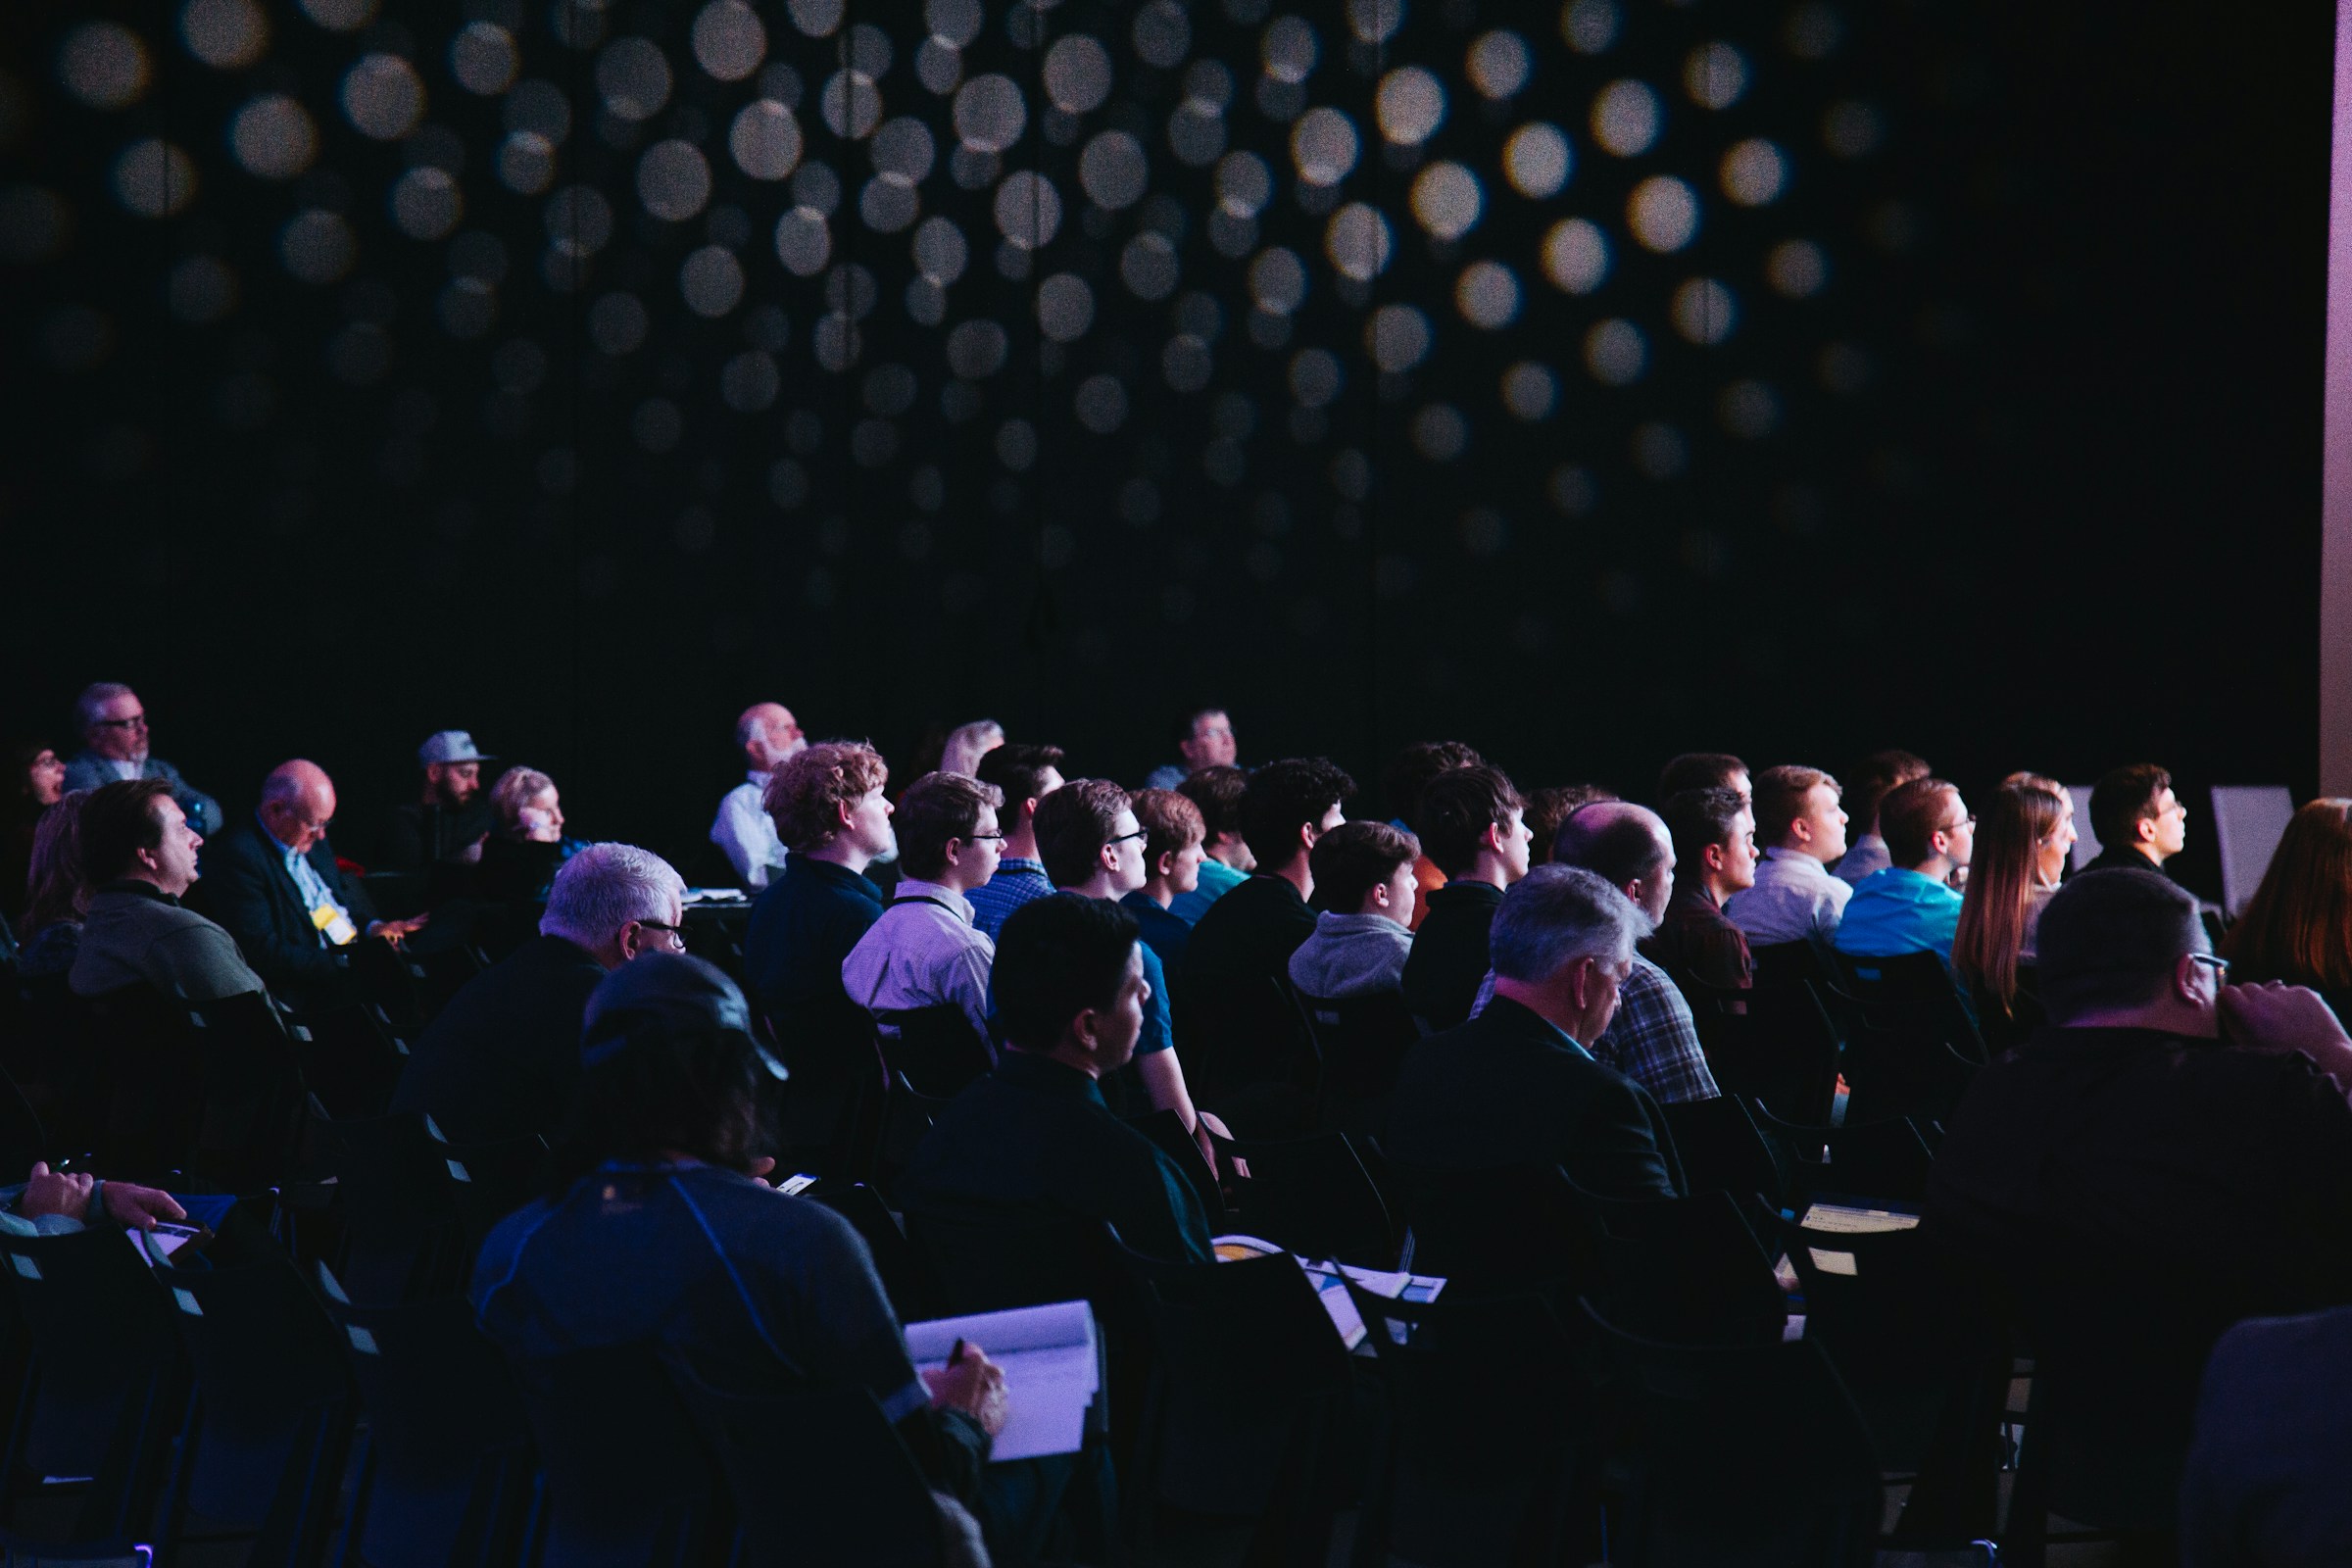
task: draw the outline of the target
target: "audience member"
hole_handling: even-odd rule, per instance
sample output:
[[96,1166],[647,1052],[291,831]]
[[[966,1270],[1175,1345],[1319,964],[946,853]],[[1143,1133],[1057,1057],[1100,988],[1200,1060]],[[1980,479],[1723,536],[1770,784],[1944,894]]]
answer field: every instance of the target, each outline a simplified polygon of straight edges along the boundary
[[1613,793],[1598,785],[1587,783],[1537,790],[1526,796],[1524,819],[1531,836],[1531,854],[1536,863],[1548,863],[1559,829],[1569,815],[1586,805],[1619,799]]
[[59,801],[64,791],[65,766],[46,743],[29,743],[13,749],[4,817],[0,817],[0,918],[11,918],[24,910],[35,828],[48,808]]
[[1170,903],[1170,911],[1194,926],[1219,897],[1244,883],[1256,865],[1241,830],[1241,811],[1248,785],[1248,773],[1234,766],[1214,766],[1197,770],[1180,785],[1177,792],[1193,803],[1201,814],[1204,826],[1203,857],[1194,891],[1178,895]]
[[2282,981],[2320,991],[2340,1019],[2352,1019],[2352,799],[2318,799],[2303,806],[2291,819],[2254,896],[2229,933],[2224,948],[2241,981]]
[[1743,799],[1752,798],[1752,782],[1747,765],[1738,757],[1727,754],[1691,753],[1674,757],[1662,769],[1658,786],[1658,800],[1662,804],[1689,790],[1715,788],[1731,789]]
[[64,788],[92,791],[109,782],[164,779],[192,828],[201,838],[218,832],[223,819],[218,802],[189,786],[172,763],[151,755],[149,726],[144,708],[132,689],[120,683],[100,682],[87,687],[76,700],[76,714],[85,748],[67,764]]
[[481,764],[496,758],[479,752],[468,731],[447,730],[430,735],[416,754],[422,777],[420,799],[394,807],[377,856],[382,869],[419,871],[477,862],[494,824],[490,802],[481,789]]
[[874,1016],[885,1035],[896,1035],[898,1014],[949,1004],[959,1008],[983,1049],[993,1056],[989,1012],[989,981],[995,943],[974,926],[969,895],[994,875],[1004,838],[998,823],[1003,792],[966,775],[942,770],[917,779],[898,804],[895,820],[902,874],[890,905],[857,942],[844,961],[841,977],[849,998]]
[[473,881],[476,896],[487,904],[513,906],[543,903],[557,869],[580,844],[564,836],[564,819],[556,783],[546,774],[518,764],[502,774],[490,791],[494,821],[492,835],[485,845]]
[[1290,759],[1268,763],[1250,772],[1241,808],[1241,828],[1258,868],[1245,883],[1219,898],[1196,925],[1187,956],[1187,986],[1237,995],[1287,975],[1290,956],[1314,929],[1315,916],[1307,902],[1313,891],[1310,853],[1315,841],[1344,820],[1343,804],[1354,794],[1353,780],[1326,759]]
[[2089,806],[2092,827],[2101,852],[2084,869],[2164,869],[2165,862],[2184,849],[2187,809],[2175,793],[2169,772],[2154,763],[2138,763],[2117,768],[2101,778],[2093,790]]
[[1859,957],[1882,957],[1926,951],[1949,960],[1964,899],[1948,885],[1954,871],[1971,863],[1976,820],[1951,783],[1931,777],[1912,780],[1889,793],[1879,808],[1880,828],[1892,863],[1855,886],[1833,941],[1838,951]]
[[205,908],[234,937],[252,966],[278,999],[300,1009],[344,1001],[351,992],[346,954],[338,952],[365,937],[381,938],[397,946],[427,922],[424,916],[399,921],[378,920],[364,886],[344,876],[325,835],[338,804],[330,776],[315,764],[298,759],[281,764],[266,777],[256,817],[212,840],[203,857]]
[[1025,903],[1051,895],[1054,890],[1038,853],[1033,821],[1041,800],[1062,785],[1063,750],[1052,745],[1009,743],[983,754],[975,776],[1003,792],[1000,824],[1005,835],[994,876],[970,895],[976,928],[995,942],[1011,912]]
[[66,976],[73,967],[92,891],[83,869],[79,846],[79,814],[87,794],[74,790],[45,809],[34,832],[27,876],[28,894],[20,934],[22,944],[16,956],[17,974],[25,981],[48,980]]
[[1401,994],[1402,975],[1415,939],[1409,925],[1418,888],[1414,870],[1421,849],[1413,835],[1382,822],[1354,821],[1341,824],[1319,838],[1309,856],[1319,911],[1313,932],[1291,956],[1288,971],[1293,984],[1307,998],[1328,1002],[1386,993]]
[[1724,906],[1732,897],[1754,886],[1757,866],[1751,800],[1727,787],[1684,791],[1668,801],[1662,815],[1676,848],[1678,872],[1673,891],[1654,933],[1642,945],[1643,954],[1677,978],[1687,977],[1719,990],[1745,990],[1752,985],[1753,963],[1743,930],[1725,915]]
[[2006,785],[1994,793],[1973,846],[1968,878],[1950,954],[1955,975],[1968,987],[1977,1018],[1987,1024],[2018,1017],[2020,965],[2034,961],[2038,921],[2044,907],[2057,889],[2071,833],[2071,808],[2065,795],[2034,786]]
[[1425,1169],[1455,1170],[1556,1164],[1580,1187],[1608,1198],[1672,1198],[1683,1194],[1683,1178],[1662,1111],[1644,1088],[1595,1059],[1587,1044],[1606,1032],[1635,960],[1634,944],[1650,929],[1650,918],[1597,874],[1556,863],[1534,869],[1509,891],[1496,913],[1490,938],[1496,976],[1493,1001],[1470,1022],[1415,1044],[1403,1060],[1381,1148],[1390,1160]]
[[1143,939],[1167,970],[1180,968],[1193,925],[1171,910],[1175,900],[1198,889],[1204,855],[1205,823],[1198,807],[1184,795],[1172,790],[1147,789],[1132,796],[1131,806],[1146,835],[1144,842],[1145,884],[1120,900],[1137,918]]
[[2352,1364],[2352,1306],[2291,1316],[2248,1318],[2222,1335],[2204,1369],[2181,1491],[2180,1568],[2332,1568],[2352,1560],[2352,1492],[2342,1481],[2352,1457],[2352,1400],[2346,1397],[2345,1377]]
[[975,777],[980,759],[990,751],[1004,744],[1006,737],[1002,725],[994,719],[981,719],[959,726],[949,734],[944,744],[939,771]]
[[[1424,792],[1436,778],[1453,769],[1484,765],[1484,759],[1469,745],[1456,741],[1425,741],[1405,745],[1389,764],[1382,783],[1392,815],[1392,824],[1421,840],[1420,807]],[[1407,929],[1417,932],[1429,911],[1429,897],[1446,883],[1447,876],[1426,850],[1415,863],[1416,895]]]
[[121,1181],[99,1179],[88,1173],[52,1172],[46,1161],[33,1162],[26,1183],[0,1190],[0,1235],[23,1237],[73,1234],[102,1224],[126,1230],[150,1231],[160,1222],[185,1220],[185,1209],[169,1193]]
[[1829,870],[1846,854],[1847,813],[1840,808],[1841,787],[1834,777],[1816,768],[1786,764],[1767,768],[1755,778],[1752,806],[1756,837],[1763,849],[1751,887],[1729,898],[1723,910],[1752,946],[1833,938],[1853,888]]
[[267,989],[226,930],[178,902],[198,877],[198,852],[204,842],[173,798],[171,781],[161,777],[107,783],[89,792],[80,808],[79,834],[83,864],[93,888],[69,984],[74,994],[90,998],[143,983],[173,999],[202,1002]]
[[1219,708],[1206,708],[1190,712],[1177,726],[1174,737],[1182,764],[1167,764],[1153,769],[1145,782],[1147,788],[1177,789],[1190,774],[1205,767],[1235,765],[1239,748],[1228,712]]
[[806,750],[808,744],[790,710],[773,702],[755,704],[738,716],[733,734],[746,766],[745,780],[723,795],[709,837],[725,855],[741,888],[752,895],[763,891],[785,863],[786,852],[764,804],[764,794],[773,768]]
[[938,1114],[898,1182],[894,1195],[912,1224],[1011,1225],[1044,1220],[1109,1221],[1126,1245],[1149,1255],[1179,1261],[1210,1261],[1210,1229],[1189,1178],[1168,1154],[1108,1111],[1099,1082],[1124,1065],[1136,1051],[1150,998],[1134,917],[1110,901],[1060,894],[1023,906],[1007,922],[998,950],[995,980],[999,1023],[1006,1048],[993,1072],[970,1086]]
[[839,1067],[869,1052],[867,1015],[849,996],[842,977],[842,963],[883,912],[880,893],[862,873],[884,851],[895,849],[891,805],[883,794],[889,771],[879,753],[862,744],[834,742],[812,746],[775,768],[764,803],[789,853],[784,871],[756,902],[745,943],[745,970],[756,1000],[786,1048],[804,1047],[813,1059]]
[[[1615,1014],[1587,1046],[1597,1061],[1636,1083],[1661,1102],[1682,1102],[1717,1098],[1720,1093],[1708,1067],[1688,1002],[1665,971],[1637,951],[1632,955]],[[1554,846],[1552,862],[1593,872],[1621,893],[1641,912],[1646,936],[1669,906],[1677,863],[1674,842],[1659,815],[1633,803],[1600,802],[1578,808],[1562,826]]]
[[586,846],[557,872],[534,938],[466,982],[444,1005],[412,1050],[390,1101],[392,1111],[428,1113],[458,1143],[477,1143],[558,1132],[579,1079],[581,1024],[590,996],[607,973],[647,955],[682,952],[683,880],[664,860],[641,849],[616,842]]
[[1401,975],[1401,992],[1409,1007],[1432,1030],[1449,1029],[1466,1020],[1489,964],[1488,932],[1507,888],[1528,873],[1531,854],[1523,802],[1502,771],[1483,764],[1447,770],[1426,784],[1418,800],[1418,819],[1426,851],[1448,880],[1429,898],[1430,910],[1420,925]]
[[1901,785],[1930,776],[1927,761],[1907,752],[1891,749],[1865,758],[1857,769],[1849,803],[1855,831],[1846,855],[1834,865],[1835,874],[1850,886],[1890,865],[1886,843],[1880,833],[1879,811],[1885,799]]
[[716,968],[682,955],[658,955],[615,970],[590,995],[573,1113],[551,1156],[547,1194],[505,1219],[482,1244],[469,1291],[482,1329],[529,1380],[538,1364],[576,1351],[651,1342],[669,1363],[715,1390],[753,1396],[842,1385],[869,1391],[932,1485],[976,1503],[990,1442],[1007,1413],[1001,1371],[973,1345],[936,1380],[918,1379],[867,1248],[848,1222],[819,1202],[780,1194],[761,1180],[775,1165],[761,1108],[763,1092],[782,1069],[757,1043],[742,993]]

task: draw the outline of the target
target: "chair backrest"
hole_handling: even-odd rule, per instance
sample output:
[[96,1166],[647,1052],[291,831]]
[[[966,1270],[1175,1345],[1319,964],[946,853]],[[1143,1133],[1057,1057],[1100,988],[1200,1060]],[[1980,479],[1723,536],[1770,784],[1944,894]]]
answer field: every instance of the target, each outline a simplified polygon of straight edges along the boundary
[[1924,1197],[1934,1150],[1922,1125],[1908,1118],[1839,1124],[1796,1124],[1774,1116],[1764,1106],[1751,1106],[1756,1130],[1790,1171],[1787,1200],[1801,1213],[1803,1205],[1817,1199],[1916,1205]]
[[1787,1300],[1773,1272],[1773,1252],[1730,1194],[1718,1192],[1672,1200],[1621,1200],[1584,1196],[1598,1232],[1595,1245],[1605,1285],[1602,1294],[1613,1319],[1658,1339],[1689,1343],[1778,1342],[1788,1318]]
[[1174,1109],[1157,1109],[1128,1118],[1128,1125],[1143,1135],[1178,1165],[1191,1183],[1212,1227],[1219,1227],[1227,1204],[1218,1183],[1218,1172],[1212,1168]]
[[448,1146],[427,1132],[423,1114],[412,1112],[329,1124],[328,1132],[344,1221],[344,1249],[336,1271],[353,1299],[368,1305],[390,1305],[463,1289],[465,1264],[472,1252]]
[[167,1183],[191,1160],[203,1113],[203,1060],[195,1046],[193,1014],[188,1006],[145,986],[133,986],[90,1000],[92,1038],[100,1085],[101,1119],[97,1131],[99,1152],[117,1174]]
[[1760,1195],[1777,1206],[1784,1197],[1788,1173],[1778,1163],[1744,1103],[1729,1090],[1716,1099],[1669,1103],[1661,1106],[1691,1193],[1718,1191]]
[[1352,1105],[1385,1103],[1405,1054],[1421,1037],[1420,1025],[1399,992],[1388,991],[1336,1000],[1298,998],[1311,1025],[1323,1062],[1326,1111]]
[[280,1181],[287,1169],[298,1118],[307,1092],[295,1043],[273,1002],[263,993],[247,993],[198,1004],[192,1011],[193,1041],[202,1066],[203,1117],[191,1156],[195,1170],[233,1191],[253,1192]]
[[1400,1195],[1411,1237],[1410,1266],[1414,1272],[1448,1279],[1448,1295],[1508,1294],[1564,1285],[1572,1289],[1592,1288],[1597,1263],[1581,1197],[1556,1165],[1504,1166],[1482,1169],[1444,1169],[1390,1160],[1391,1179]]
[[1787,942],[1755,945],[1750,949],[1755,989],[1765,991],[1805,982],[1827,983],[1830,972],[1822,957],[1820,947],[1812,940],[1800,939]]
[[1335,1258],[1366,1267],[1387,1268],[1395,1261],[1398,1242],[1385,1202],[1346,1134],[1331,1131],[1303,1138],[1274,1141],[1236,1140],[1225,1146],[1247,1177],[1239,1182],[1240,1226],[1246,1231],[1318,1259]]
[[883,1021],[898,1029],[895,1038],[886,1031],[880,1036],[884,1061],[894,1075],[903,1078],[918,1093],[936,1099],[948,1099],[992,1068],[989,1051],[961,1007],[952,1003],[890,1013]]
[[1098,1219],[1002,1215],[972,1216],[910,1210],[906,1217],[907,1237],[938,1282],[941,1307],[955,1315],[1085,1298],[1104,1324],[1133,1321],[1132,1298],[1117,1261],[1104,1242],[1104,1224]]
[[902,1323],[928,1319],[939,1314],[939,1288],[928,1267],[875,1189],[867,1184],[825,1180],[807,1190],[803,1196],[826,1205],[851,1223],[865,1243],[895,1312]]
[[1267,974],[1244,983],[1207,987],[1192,983],[1178,993],[1177,1032],[1187,1054],[1188,1071],[1197,1060],[1202,1085],[1195,1100],[1266,1087],[1286,1088],[1311,1098],[1319,1086],[1322,1067],[1314,1032],[1295,993],[1285,980]]
[[1940,1124],[1948,1118],[1983,1064],[1973,1033],[1963,1046],[1932,1006],[1922,1005],[1915,1010],[1874,1009],[1873,1018],[1849,1031],[1843,1070],[1849,1086],[1847,1116],[1859,1123],[1905,1117]]
[[288,1025],[302,1063],[304,1079],[332,1116],[368,1117],[384,1115],[410,1053],[408,1042],[395,1033],[379,1007],[354,1001],[340,1006],[310,1011]]
[[541,1568],[638,1568],[652,1564],[690,1565],[722,1560],[726,1535],[712,1480],[716,1467],[652,1345],[632,1344],[518,1362],[514,1367],[534,1440],[540,1478],[539,1504],[526,1556]]
[[2285,786],[2216,786],[2212,790],[2215,837],[2221,859],[2225,910],[2232,917],[2239,915],[2255,894],[2296,809],[2292,796]]

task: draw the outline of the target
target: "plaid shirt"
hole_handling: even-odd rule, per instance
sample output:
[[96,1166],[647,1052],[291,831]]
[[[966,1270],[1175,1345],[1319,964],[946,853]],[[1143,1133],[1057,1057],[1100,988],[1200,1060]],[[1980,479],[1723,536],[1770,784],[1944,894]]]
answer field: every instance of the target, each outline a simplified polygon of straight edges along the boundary
[[1619,1010],[1609,1028],[1590,1048],[1594,1058],[1645,1088],[1661,1102],[1684,1102],[1720,1097],[1697,1040],[1693,1018],[1687,1003],[1666,972],[1637,954],[1631,974],[1621,989]]
[[973,926],[993,942],[1000,938],[1005,921],[1020,906],[1051,895],[1055,891],[1040,860],[1016,857],[1004,857],[990,882],[970,892],[968,898],[974,911]]

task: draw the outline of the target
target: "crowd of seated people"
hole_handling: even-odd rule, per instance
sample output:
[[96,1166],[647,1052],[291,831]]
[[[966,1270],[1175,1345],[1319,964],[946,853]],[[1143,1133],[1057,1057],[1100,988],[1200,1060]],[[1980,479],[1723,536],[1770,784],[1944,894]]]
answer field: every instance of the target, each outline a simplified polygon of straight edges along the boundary
[[[810,741],[781,704],[747,709],[735,734],[746,766],[710,832],[753,903],[728,973],[690,956],[687,882],[650,850],[568,838],[555,780],[518,764],[488,783],[469,732],[440,731],[419,750],[420,799],[395,811],[387,871],[438,880],[425,911],[388,917],[328,841],[338,791],[323,767],[296,759],[259,775],[250,813],[232,818],[146,751],[145,711],[127,687],[94,686],[79,709],[86,751],[68,767],[45,746],[17,752],[7,913],[15,984],[98,1000],[139,989],[192,1005],[262,993],[297,1021],[352,1005],[372,982],[351,958],[367,944],[479,948],[480,968],[433,1007],[380,1109],[422,1117],[459,1145],[544,1138],[553,1152],[541,1192],[489,1236],[471,1275],[482,1329],[521,1367],[599,1346],[656,1342],[706,1382],[863,1388],[900,1432],[951,1527],[1016,1561],[1037,1550],[1056,1497],[1101,1479],[987,1463],[1008,1397],[984,1346],[917,1379],[866,1239],[824,1205],[770,1187],[873,1116],[872,1066],[917,1016],[954,1018],[972,1044],[956,1082],[921,1085],[920,1118],[886,1192],[911,1227],[1106,1221],[1135,1252],[1205,1265],[1225,1194],[1252,1179],[1230,1142],[1316,1131],[1247,1099],[1244,999],[1289,998],[1309,1036],[1338,1004],[1386,998],[1415,1028],[1363,1137],[1403,1185],[1516,1167],[1552,1168],[1595,1200],[1670,1201],[1698,1192],[1674,1118],[1729,1093],[1703,1020],[1764,1004],[1763,977],[1807,951],[1824,987],[1849,962],[1935,954],[1979,1028],[1967,1090],[1936,1117],[1924,1224],[2031,1303],[2079,1286],[2083,1259],[2139,1282],[2189,1256],[2206,1279],[2144,1326],[2167,1404],[2137,1437],[2151,1466],[2184,1462],[2202,1351],[2239,1320],[2352,1306],[2352,801],[2305,805],[2217,956],[2197,901],[2169,876],[2187,817],[2164,768],[2133,764],[2102,777],[2089,808],[2104,853],[2076,873],[2073,797],[2046,775],[2017,772],[1970,803],[1907,752],[1865,758],[1850,789],[1823,768],[1693,752],[1666,764],[1649,807],[1586,784],[1526,791],[1464,743],[1415,744],[1385,772],[1387,812],[1350,820],[1355,781],[1322,757],[1239,765],[1225,710],[1186,714],[1173,766],[1133,792],[988,720],[950,734],[938,768],[900,782],[869,744]],[[2238,1507],[2278,1353],[2255,1325],[2208,1382],[2199,1508]],[[172,1201],[130,1181],[85,1189],[39,1166],[22,1193],[0,1192],[0,1230],[56,1216],[152,1223]],[[597,1281],[641,1282],[601,1300]]]

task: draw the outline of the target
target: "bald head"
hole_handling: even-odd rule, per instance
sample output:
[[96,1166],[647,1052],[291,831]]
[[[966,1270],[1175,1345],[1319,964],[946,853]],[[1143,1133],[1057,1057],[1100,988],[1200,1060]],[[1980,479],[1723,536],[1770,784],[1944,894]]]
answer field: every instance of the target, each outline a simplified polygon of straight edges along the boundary
[[752,768],[764,771],[806,749],[808,743],[792,712],[779,703],[760,703],[748,708],[737,719],[734,738]]
[[1552,861],[1593,871],[1621,890],[1654,921],[1662,915],[1673,886],[1674,845],[1665,823],[1654,811],[1631,802],[1592,802],[1573,812],[1561,825],[1553,847]]
[[264,781],[259,814],[271,834],[284,846],[305,854],[324,838],[327,826],[336,811],[337,800],[333,782],[324,770],[309,760],[293,760],[279,765]]

